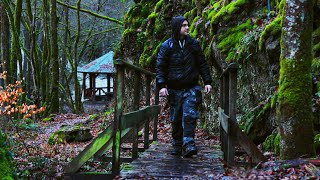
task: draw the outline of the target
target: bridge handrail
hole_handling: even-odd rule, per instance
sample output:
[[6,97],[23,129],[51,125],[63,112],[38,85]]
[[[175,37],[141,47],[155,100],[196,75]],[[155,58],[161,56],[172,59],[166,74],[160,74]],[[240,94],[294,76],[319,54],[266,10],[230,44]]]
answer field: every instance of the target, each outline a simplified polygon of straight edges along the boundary
[[[114,122],[101,133],[77,156],[66,166],[65,173],[70,174],[74,173],[88,160],[93,157],[97,159],[101,157],[106,151],[112,148],[112,174],[117,175],[120,171],[120,146],[122,141],[130,136],[133,141],[132,154],[132,159],[138,157],[138,131],[143,128],[140,126],[144,125],[144,149],[149,148],[149,129],[150,121],[153,121],[153,140],[157,140],[157,129],[158,115],[160,112],[160,106],[158,105],[159,99],[156,87],[155,90],[155,105],[150,105],[151,89],[151,81],[155,76],[155,74],[136,66],[122,60],[116,60],[114,63],[117,70],[115,78],[116,79],[115,88],[115,102],[116,102],[114,114]],[[123,113],[125,83],[124,82],[124,70],[127,69],[135,72],[134,91],[134,99],[133,104],[134,108],[132,112]],[[146,106],[140,109],[139,110],[140,95],[141,74],[145,75],[146,81],[146,101]]]
[[[113,135],[112,160],[112,170],[113,174],[118,174],[120,171],[120,155],[121,133],[121,126],[123,122],[123,117],[126,116],[123,112],[124,96],[124,90],[125,82],[124,84],[125,74],[124,75],[125,69],[130,71],[134,71],[134,80],[133,103],[133,111],[139,111],[140,98],[141,80],[141,75],[144,74],[146,79],[146,106],[150,106],[151,88],[151,78],[155,78],[155,74],[148,71],[138,66],[119,59],[118,59],[113,62],[117,70],[116,73],[116,102],[114,118],[113,129]],[[157,116],[152,118],[148,117],[150,119],[145,121],[144,126],[144,147],[146,150],[149,146],[149,124],[153,119],[153,140],[157,140],[157,124],[158,120]],[[138,135],[139,125],[133,125],[132,130],[133,137],[132,154],[132,158],[138,158]],[[157,88],[155,88],[155,100],[156,106],[159,101],[159,97],[157,92]],[[154,111],[154,113],[158,115],[159,111]],[[127,115],[128,117],[131,115]]]
[[256,163],[260,162],[265,160],[265,158],[261,152],[257,148],[253,142],[247,137],[245,133],[242,132],[238,125],[236,118],[237,108],[236,110],[237,88],[237,73],[238,65],[235,63],[231,63],[223,72],[220,77],[221,84],[220,87],[220,106],[218,110],[219,119],[220,123],[220,138],[222,151],[224,152],[224,160],[231,164],[235,163],[234,162],[235,152],[235,145],[236,141],[238,142],[248,155],[252,157],[252,160]]

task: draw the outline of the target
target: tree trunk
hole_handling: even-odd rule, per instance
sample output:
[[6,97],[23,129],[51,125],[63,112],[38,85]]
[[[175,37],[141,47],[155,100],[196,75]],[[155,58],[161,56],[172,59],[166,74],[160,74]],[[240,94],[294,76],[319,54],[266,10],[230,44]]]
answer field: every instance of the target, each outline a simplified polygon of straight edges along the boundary
[[47,98],[48,83],[49,85],[48,78],[49,71],[48,69],[50,62],[49,40],[49,17],[48,2],[47,0],[43,0],[43,7],[42,11],[43,15],[43,26],[44,32],[43,30],[43,35],[42,39],[43,43],[42,60],[41,65],[40,86],[42,98],[42,102],[46,104],[48,96]]
[[57,31],[57,26],[58,22],[57,15],[56,0],[51,0],[51,45],[52,51],[51,49],[52,67],[52,71],[51,92],[51,106],[50,113],[55,113],[59,112],[59,58],[58,54],[59,54],[58,48]]
[[[0,7],[1,25],[1,56],[2,70],[7,72],[7,77],[11,76],[10,75],[10,70],[9,72],[10,66],[10,31],[8,27],[9,27],[9,22],[8,17],[6,13],[6,11],[4,7],[4,4],[1,4]],[[10,82],[10,78],[6,78],[4,81],[4,85],[8,85]]]
[[301,0],[287,0],[284,8],[281,43],[280,72],[279,103],[277,110],[277,116],[281,138],[280,153],[282,159],[291,159],[303,156],[313,156],[315,153],[314,146],[314,142],[312,114],[312,87],[311,72],[312,50],[312,36],[313,26],[312,22],[313,14],[313,0],[299,1]]
[[[60,65],[61,63],[60,74],[60,82],[63,87],[66,87],[67,87],[66,80],[65,80],[67,76],[65,72],[66,70],[67,69],[63,68],[67,66],[67,56],[66,52],[70,53],[69,40],[68,42],[69,36],[69,11],[68,7],[64,7],[63,9],[64,15],[64,36],[64,41],[63,39],[65,49],[66,50],[62,51],[61,60]],[[63,112],[63,107],[65,103],[65,97],[67,97],[66,94],[62,93],[61,92],[60,103],[60,112]],[[66,0],[66,3],[69,4],[69,0]],[[68,88],[64,88],[66,89]]]
[[22,0],[17,0],[16,3],[14,15],[14,20],[13,18],[14,25],[11,24],[12,28],[12,37],[13,35],[12,42],[11,60],[10,67],[10,71],[12,75],[10,79],[11,79],[11,83],[14,83],[17,79],[17,65],[19,64],[20,71],[19,74],[20,79],[22,79],[22,73],[21,75],[22,69],[22,60],[20,44],[20,31],[21,27],[20,25],[21,21],[22,7]]
[[73,75],[75,90],[75,99],[76,113],[84,111],[81,103],[81,98],[80,87],[77,75],[77,68],[79,59],[78,52],[78,44],[80,37],[80,29],[81,31],[80,22],[80,8],[81,0],[78,0],[77,3],[77,26],[76,39],[74,45],[74,68]]

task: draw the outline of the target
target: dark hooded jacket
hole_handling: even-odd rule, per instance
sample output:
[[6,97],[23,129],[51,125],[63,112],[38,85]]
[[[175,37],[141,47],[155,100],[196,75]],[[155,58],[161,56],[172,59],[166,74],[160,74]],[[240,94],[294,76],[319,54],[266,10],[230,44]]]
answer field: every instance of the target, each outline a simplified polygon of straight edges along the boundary
[[172,20],[172,37],[168,39],[162,44],[159,52],[157,57],[156,68],[156,75],[157,83],[160,88],[166,87],[170,89],[182,89],[191,88],[198,85],[199,77],[200,74],[205,84],[206,85],[210,85],[212,82],[210,71],[198,41],[188,36],[185,37],[185,45],[181,48],[179,44],[180,32],[182,24],[186,19],[182,16],[178,16]]

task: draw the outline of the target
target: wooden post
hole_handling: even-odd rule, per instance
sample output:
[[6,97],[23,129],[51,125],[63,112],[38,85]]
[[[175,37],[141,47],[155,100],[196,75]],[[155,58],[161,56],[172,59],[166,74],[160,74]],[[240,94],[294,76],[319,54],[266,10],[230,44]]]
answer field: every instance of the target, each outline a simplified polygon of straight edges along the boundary
[[[228,95],[229,93],[229,105],[228,110],[229,110],[228,114],[231,121],[236,122],[236,108],[237,90],[237,69],[230,69],[229,74],[229,90]],[[233,163],[234,162],[235,152],[235,148],[236,132],[233,130],[235,129],[230,129],[228,133],[228,161],[229,163]]]
[[[136,71],[135,70],[134,83],[134,93],[133,110],[135,111],[139,109],[140,97],[140,86],[141,76],[140,72]],[[132,158],[137,158],[138,156],[138,126],[137,126],[133,128],[133,141]]]
[[[144,149],[148,149],[149,147],[149,130],[150,120],[154,119],[149,117],[145,120],[144,127]],[[147,75],[145,76],[146,78],[146,106],[149,106],[150,104],[151,88],[151,77]]]
[[112,157],[112,172],[115,176],[116,175],[120,172],[120,155],[121,135],[121,131],[120,126],[121,122],[121,116],[123,112],[123,107],[124,87],[124,68],[120,65],[116,65],[117,70],[116,75],[116,104],[114,117],[113,128],[113,138]]
[[111,79],[110,74],[107,74],[107,82],[108,80],[107,85],[107,92],[110,92],[111,90],[110,91],[111,87]]
[[85,97],[86,85],[86,74],[88,73],[83,73],[83,78],[82,85],[83,93],[83,97]]
[[[223,86],[224,91],[223,96],[223,104],[222,106],[226,115],[229,116],[229,105],[228,107],[229,101],[229,82],[228,84],[229,74],[227,73],[225,73],[223,77]],[[223,146],[224,156],[224,160],[228,162],[228,163],[230,162],[229,151],[229,147],[228,145],[229,141],[228,132],[225,132],[224,130],[223,136],[223,140],[224,148]]]
[[95,93],[96,87],[96,82],[95,84],[96,75],[94,74],[92,74],[91,78],[93,79],[91,80],[92,86],[92,101],[95,101],[96,99],[96,91]]
[[[158,119],[157,117],[153,119],[153,128],[154,126],[153,131],[153,141],[157,141],[157,134],[158,130],[157,127],[158,123]],[[155,92],[155,104],[158,105],[159,103],[159,88],[157,84],[156,83]]]
[[[224,107],[224,98],[223,98],[225,90],[224,89],[224,83],[223,79],[225,78],[221,77],[220,80],[220,106],[223,111]],[[220,123],[220,139],[222,152],[225,152],[225,145],[224,141],[226,137],[225,134],[225,132],[222,126],[222,121],[220,120],[219,119]],[[220,114],[219,117],[220,119]]]

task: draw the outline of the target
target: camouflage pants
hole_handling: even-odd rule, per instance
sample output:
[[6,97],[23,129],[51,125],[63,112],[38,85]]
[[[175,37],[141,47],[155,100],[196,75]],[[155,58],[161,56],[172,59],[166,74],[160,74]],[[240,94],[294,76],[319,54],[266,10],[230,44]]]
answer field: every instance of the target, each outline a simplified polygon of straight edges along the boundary
[[177,146],[190,144],[194,144],[195,131],[196,125],[196,121],[199,117],[198,108],[202,101],[202,95],[200,86],[196,86],[189,89],[180,90],[174,89],[168,89],[169,96],[170,112],[170,117],[172,124],[172,136],[173,140],[172,144]]

